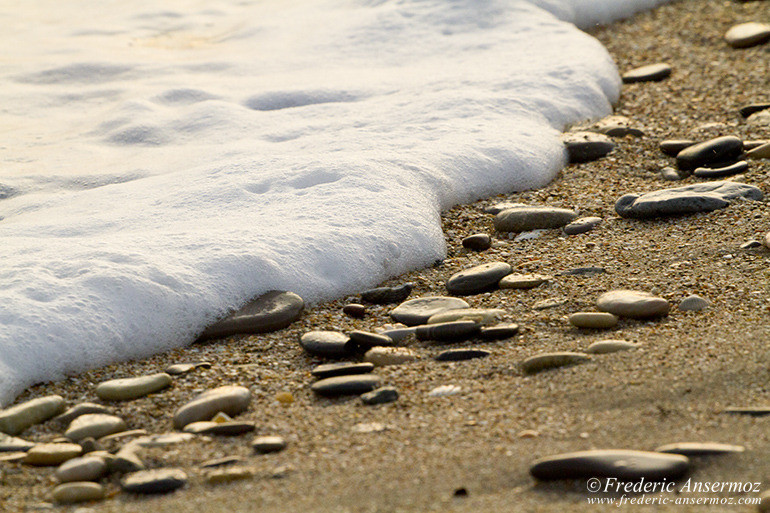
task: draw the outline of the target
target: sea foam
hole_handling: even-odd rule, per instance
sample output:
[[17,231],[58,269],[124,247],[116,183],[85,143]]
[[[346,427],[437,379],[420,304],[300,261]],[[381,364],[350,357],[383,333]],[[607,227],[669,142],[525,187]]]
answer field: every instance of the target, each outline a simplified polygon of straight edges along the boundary
[[288,289],[314,302],[356,292],[395,275],[430,264],[446,255],[439,212],[456,204],[499,193],[545,186],[566,162],[558,136],[565,124],[609,114],[621,87],[614,63],[601,44],[576,28],[610,21],[662,2],[650,0],[272,0],[249,2],[132,1],[66,2],[43,0],[0,7],[0,42],[8,51],[0,64],[3,141],[0,160],[0,404],[7,404],[26,386],[115,361],[141,357],[190,343],[207,324],[256,295],[271,289]]

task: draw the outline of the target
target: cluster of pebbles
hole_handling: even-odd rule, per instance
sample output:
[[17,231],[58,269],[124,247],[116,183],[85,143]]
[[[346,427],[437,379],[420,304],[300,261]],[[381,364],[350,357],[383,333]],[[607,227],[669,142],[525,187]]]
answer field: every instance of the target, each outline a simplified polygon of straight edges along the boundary
[[[66,504],[103,500],[121,493],[142,494],[168,493],[190,485],[189,470],[164,466],[162,461],[147,462],[142,452],[152,448],[168,448],[202,437],[212,440],[247,436],[258,429],[254,422],[237,419],[253,404],[252,390],[238,384],[223,384],[201,391],[168,416],[174,431],[150,433],[114,413],[111,406],[165,393],[178,380],[212,365],[209,361],[175,364],[158,373],[101,382],[92,389],[93,400],[69,406],[57,395],[36,398],[0,411],[0,461],[32,467],[57,467],[53,475],[58,484],[49,491],[52,502]],[[496,260],[460,269],[441,283],[446,295],[413,296],[415,287],[410,283],[367,290],[340,308],[351,319],[371,318],[373,309],[389,316],[371,331],[329,329],[325,326],[300,334],[298,345],[315,363],[305,384],[321,404],[342,396],[360,397],[360,408],[397,402],[403,393],[377,372],[384,367],[407,365],[431,353],[434,365],[490,357],[495,351],[475,346],[490,343],[515,343],[525,326],[502,320],[510,316],[505,304],[492,308],[474,308],[466,299],[495,291],[513,290],[524,293],[552,283],[554,275],[521,273],[506,261]],[[726,208],[735,202],[764,200],[761,189],[741,182],[721,180],[750,172],[751,160],[770,159],[770,142],[725,135],[699,140],[681,138],[660,141],[660,152],[676,162],[659,170],[663,181],[700,180],[684,186],[618,196],[613,210],[622,218],[641,220],[678,219],[682,216]],[[557,380],[560,369],[605,358],[607,354],[640,349],[644,344],[618,338],[618,326],[658,322],[674,311],[701,313],[712,306],[706,298],[692,294],[674,304],[654,292],[632,288],[607,290],[593,298],[594,308],[573,311],[564,318],[564,328],[597,333],[612,329],[613,337],[592,342],[579,351],[533,352],[516,363],[517,372],[525,376],[541,374]],[[600,449],[555,454],[533,460],[528,472],[539,481],[612,477],[622,480],[679,480],[692,469],[691,458],[742,453],[746,448],[735,444],[684,441],[653,448]],[[582,216],[574,209],[538,204],[502,203],[484,209],[497,236],[526,242],[554,229],[567,238],[587,233],[607,222],[600,216]],[[288,327],[303,315],[305,303],[296,293],[272,290],[209,328],[199,337],[202,342],[240,334],[270,333]],[[647,137],[645,128],[620,115],[565,132],[563,141],[571,163],[578,164],[604,158],[616,148],[619,140],[628,143]],[[211,486],[255,477],[259,470],[238,456],[199,462],[196,477]],[[732,48],[746,48],[770,41],[770,25],[747,22],[728,31],[724,38]],[[667,80],[675,70],[661,62],[632,70],[622,75],[625,83]],[[740,108],[740,116],[751,126],[770,127],[770,103],[759,102]],[[249,438],[254,457],[286,449],[286,439],[267,434]],[[464,238],[460,243],[469,256],[482,254],[495,246],[494,236],[479,232]],[[37,442],[18,437],[31,427],[46,423],[62,435],[55,439]],[[759,416],[770,415],[770,406],[724,408],[725,414]],[[565,299],[555,298],[534,303],[533,310],[547,310],[566,305]],[[606,272],[603,267],[584,267],[567,270],[566,275],[589,276]],[[458,386],[445,385],[432,389],[430,397],[458,394]],[[761,241],[749,241],[745,247],[770,246],[770,233]],[[291,403],[295,398],[285,391],[274,398],[280,403]],[[359,432],[379,430],[377,424],[360,424]]]

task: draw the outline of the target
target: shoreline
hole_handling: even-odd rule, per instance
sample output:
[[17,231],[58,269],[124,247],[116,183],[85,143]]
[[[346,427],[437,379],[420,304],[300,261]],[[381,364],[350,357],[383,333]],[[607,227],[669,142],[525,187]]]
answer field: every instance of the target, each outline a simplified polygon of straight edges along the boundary
[[[765,202],[741,202],[712,213],[655,221],[618,219],[612,206],[621,195],[696,183],[694,178],[672,183],[661,179],[659,169],[673,162],[657,150],[659,140],[681,137],[707,138],[734,133],[746,139],[769,139],[770,129],[750,128],[736,116],[739,106],[766,100],[768,45],[742,50],[729,49],[721,37],[731,25],[768,14],[761,2],[706,4],[683,0],[591,32],[606,46],[622,71],[653,62],[668,61],[675,71],[667,81],[625,85],[616,112],[644,125],[646,137],[619,139],[614,153],[590,164],[569,165],[544,189],[499,196],[453,208],[441,216],[449,254],[442,264],[389,280],[383,285],[416,284],[410,298],[445,294],[444,281],[455,272],[489,261],[506,260],[517,272],[555,275],[545,286],[525,291],[496,291],[466,298],[472,307],[505,308],[504,320],[521,324],[519,337],[506,342],[453,344],[449,347],[482,347],[494,353],[486,359],[447,364],[431,361],[440,348],[413,341],[406,344],[422,356],[417,362],[377,370],[387,384],[397,387],[402,397],[390,405],[364,407],[357,399],[319,400],[309,390],[311,367],[321,360],[304,355],[296,340],[309,330],[373,330],[388,321],[389,306],[370,306],[364,320],[354,320],[340,312],[347,298],[312,307],[291,327],[268,335],[237,337],[176,350],[141,361],[119,363],[53,383],[33,386],[15,401],[59,393],[71,404],[94,399],[93,386],[103,380],[158,372],[172,363],[207,359],[214,367],[179,378],[170,390],[110,407],[133,426],[155,433],[170,431],[170,413],[199,391],[230,383],[254,387],[251,408],[241,417],[257,422],[257,434],[280,434],[290,442],[287,451],[259,458],[250,452],[248,435],[149,450],[145,458],[156,466],[181,466],[189,472],[191,484],[184,490],[152,500],[123,495],[88,507],[100,511],[140,511],[150,504],[159,511],[178,511],[181,503],[215,511],[300,511],[463,511],[549,508],[568,504],[580,511],[591,511],[585,492],[566,483],[535,484],[526,471],[535,457],[588,448],[623,447],[646,450],[674,441],[714,441],[746,445],[747,453],[699,461],[692,477],[701,481],[770,479],[770,444],[763,420],[718,413],[727,406],[770,403],[766,388],[770,366],[767,283],[770,277],[767,249],[741,250],[740,245],[767,233]],[[690,293],[706,297],[713,305],[703,313],[673,311],[664,320],[649,322],[622,320],[615,329],[587,333],[569,327],[564,318],[573,311],[592,310],[599,293],[615,288],[632,288],[657,293],[675,305]],[[504,201],[579,209],[581,216],[598,215],[604,222],[588,234],[566,237],[554,229],[531,241],[515,242],[494,232],[483,207]],[[608,337],[640,343],[641,349],[596,358],[592,363],[530,376],[520,374],[518,362],[541,351],[574,351]],[[48,500],[52,471],[0,463],[4,485],[0,499],[19,509]],[[202,483],[198,462],[236,453],[266,476],[279,467],[287,470],[284,479],[258,479],[216,487]],[[470,254],[459,245],[464,235],[489,232],[498,244],[488,251]],[[767,191],[770,163],[756,160],[744,180]],[[557,275],[561,271],[590,265],[604,267],[607,273],[589,277]],[[24,432],[24,438],[47,440],[59,434],[46,424]],[[461,394],[433,399],[427,394],[437,386],[459,385]],[[382,423],[385,431],[359,434],[352,429],[359,424]],[[532,309],[537,302],[566,299],[564,304],[544,310]],[[274,400],[280,392],[291,392],[295,401],[286,407]],[[467,497],[453,496],[462,487]]]

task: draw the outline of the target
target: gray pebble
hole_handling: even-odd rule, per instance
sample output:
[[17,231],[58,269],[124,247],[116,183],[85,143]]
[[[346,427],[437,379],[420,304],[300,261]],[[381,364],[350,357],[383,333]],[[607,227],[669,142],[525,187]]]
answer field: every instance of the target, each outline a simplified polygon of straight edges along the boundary
[[426,324],[429,318],[434,315],[449,310],[463,308],[470,308],[469,304],[463,300],[458,298],[441,296],[432,296],[413,299],[402,303],[389,314],[396,321],[411,326]]
[[770,24],[754,22],[748,22],[736,25],[730,28],[725,34],[725,39],[730,46],[734,48],[745,48],[760,45],[770,40]]
[[231,416],[237,415],[247,409],[251,400],[251,393],[249,389],[241,386],[224,386],[204,392],[177,410],[174,415],[174,428],[180,429],[192,422],[209,420],[220,411]]
[[35,443],[30,441],[8,435],[4,433],[0,433],[0,452],[25,452],[34,447]]
[[127,428],[125,421],[119,417],[105,414],[85,414],[74,419],[67,430],[63,435],[73,441],[78,442],[89,437],[96,439],[119,432],[125,431]]
[[691,295],[681,301],[678,308],[682,311],[700,311],[705,309],[710,306],[710,302],[704,298],[697,295]]
[[324,364],[316,367],[311,371],[312,375],[320,379],[337,376],[369,373],[373,371],[374,367],[372,363],[367,362],[355,363],[341,362],[339,363]]
[[489,351],[481,349],[470,349],[458,348],[444,351],[435,357],[435,360],[443,362],[454,362],[486,357],[493,354]]
[[463,295],[472,295],[477,294],[497,288],[498,282],[505,276],[511,273],[512,269],[510,265],[504,262],[493,262],[473,267],[456,273],[449,278],[446,283],[447,290],[450,294]]
[[553,352],[551,353],[544,353],[530,357],[521,362],[521,369],[526,374],[533,374],[550,369],[578,364],[590,361],[590,356],[584,353],[566,352]]
[[433,324],[418,326],[415,333],[418,340],[428,340],[440,342],[457,342],[469,339],[478,334],[482,326],[480,323],[473,321],[454,321],[443,323]]
[[514,323],[506,323],[488,327],[482,327],[480,333],[481,338],[488,340],[500,340],[510,338],[518,334],[519,330],[519,325]]
[[611,313],[619,317],[625,317],[639,319],[645,319],[666,316],[670,308],[668,301],[664,299],[645,292],[626,290],[615,290],[602,294],[597,300],[597,306],[599,310]]
[[666,480],[673,481],[685,475],[690,467],[688,458],[681,455],[628,450],[591,450],[556,455],[537,460],[530,468],[531,475],[540,480],[575,479],[613,477],[623,481],[638,481],[642,479],[653,482]]
[[592,230],[602,222],[602,218],[593,216],[589,217],[585,217],[577,219],[564,227],[563,230],[566,235],[575,235],[585,233]]
[[372,405],[383,404],[397,401],[399,397],[397,390],[393,387],[388,386],[386,387],[381,387],[361,395],[360,397],[363,403],[367,405]]
[[568,321],[574,326],[578,328],[591,329],[606,329],[614,327],[618,324],[618,317],[612,313],[602,312],[577,312],[572,314],[568,317]]
[[694,145],[697,142],[692,140],[686,139],[675,139],[673,140],[665,140],[660,143],[659,146],[662,152],[667,155],[672,157],[676,157],[680,151],[684,150],[684,149]]
[[136,399],[164,389],[171,385],[172,381],[171,375],[164,373],[155,374],[131,378],[116,379],[103,382],[98,385],[95,391],[97,396],[102,400],[123,401]]
[[333,331],[311,331],[300,336],[300,345],[306,352],[312,355],[332,358],[350,355],[354,352],[355,345],[350,342],[350,338],[346,335],[342,333]]
[[391,338],[385,335],[357,330],[349,333],[350,341],[358,348],[365,350],[378,346],[391,346],[395,345],[395,341]]
[[130,473],[123,477],[120,483],[122,489],[127,492],[143,494],[150,494],[167,493],[183,487],[187,482],[187,475],[180,469],[170,468],[166,469],[144,470]]
[[566,149],[570,163],[580,163],[593,161],[603,157],[615,149],[615,144],[608,136],[588,131],[578,131],[567,133],[562,135],[561,139]]
[[693,175],[699,178],[722,178],[746,172],[749,168],[749,164],[745,161],[740,161],[730,165],[722,167],[700,167],[695,169]]
[[59,466],[54,475],[60,483],[76,481],[97,481],[107,474],[107,463],[103,458],[96,456],[84,456],[71,459],[65,462]]
[[585,351],[587,354],[608,354],[637,348],[639,344],[637,344],[623,340],[603,340],[592,343]]
[[630,83],[654,81],[660,81],[669,77],[672,73],[672,69],[670,65],[663,63],[659,63],[655,64],[647,65],[625,72],[622,76],[623,83]]
[[260,454],[265,454],[283,451],[287,446],[286,440],[279,436],[261,436],[254,439],[251,444],[254,451]]
[[74,504],[84,502],[100,500],[104,499],[104,488],[100,484],[92,482],[70,482],[59,485],[53,490],[52,495],[54,502],[61,504]]
[[661,446],[655,449],[656,452],[664,453],[679,454],[686,456],[712,456],[729,454],[744,453],[745,447],[738,445],[727,444],[712,442],[680,442]]
[[663,179],[667,181],[678,181],[682,179],[678,171],[671,167],[663,167],[660,172]]
[[201,334],[200,339],[205,340],[224,337],[236,334],[253,334],[273,332],[286,327],[301,317],[305,305],[302,297],[292,292],[272,290],[248,303],[240,309],[221,320],[210,326]]
[[312,384],[311,389],[315,393],[323,396],[332,397],[344,395],[359,395],[363,393],[368,392],[380,386],[382,380],[379,376],[372,374],[363,374],[361,375],[350,375],[327,378],[318,381]]
[[475,234],[464,238],[461,243],[464,248],[475,251],[484,251],[490,248],[492,243],[491,237],[487,234],[480,233],[482,234]]
[[712,139],[687,147],[678,153],[676,159],[678,170],[688,172],[700,167],[714,163],[733,161],[743,153],[743,144],[742,140],[734,136],[723,136]]
[[63,413],[52,420],[61,426],[66,427],[76,418],[82,415],[99,413],[104,414],[110,414],[111,410],[103,405],[87,402],[78,404],[68,409]]
[[544,206],[523,206],[502,211],[494,217],[494,223],[495,229],[499,232],[524,232],[539,229],[549,229],[560,228],[568,224],[576,219],[578,215],[575,211],[563,208]]
[[375,304],[389,304],[402,302],[410,295],[413,287],[411,283],[407,283],[396,287],[382,287],[368,290],[362,293],[361,297],[364,302]]

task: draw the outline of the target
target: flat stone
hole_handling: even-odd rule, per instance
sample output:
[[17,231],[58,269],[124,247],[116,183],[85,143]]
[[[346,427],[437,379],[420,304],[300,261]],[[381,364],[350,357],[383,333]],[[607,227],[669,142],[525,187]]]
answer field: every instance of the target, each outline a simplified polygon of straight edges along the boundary
[[162,447],[166,447],[179,444],[188,443],[196,437],[189,433],[167,432],[140,437],[130,442],[127,447],[153,448]]
[[0,462],[4,462],[15,463],[22,462],[26,457],[26,452],[5,452],[0,454]]
[[332,397],[346,395],[359,395],[379,387],[381,383],[381,378],[373,374],[363,374],[361,375],[350,375],[327,378],[318,381],[312,384],[311,389],[315,393],[323,396]]
[[553,277],[548,275],[532,274],[511,274],[502,278],[499,282],[499,289],[529,289],[537,287],[553,279]]
[[250,443],[254,451],[260,454],[279,452],[283,450],[287,447],[287,443],[285,439],[279,436],[258,436]]
[[416,360],[418,357],[416,353],[410,349],[402,347],[375,347],[366,352],[364,356],[364,360],[378,367],[393,365],[398,365]]
[[733,161],[737,159],[743,152],[743,144],[742,140],[735,136],[722,136],[705,141],[688,147],[679,152],[676,158],[677,166],[680,171],[691,171],[699,167],[703,167],[713,163],[719,163]]
[[727,207],[733,199],[740,198],[760,200],[764,197],[762,191],[756,187],[738,182],[721,181],[694,184],[682,187],[655,191],[640,195],[634,194],[626,194],[616,202],[615,210],[621,217],[634,218],[650,218],[706,212]]
[[4,433],[0,433],[0,453],[5,452],[26,452],[37,444],[33,442],[11,436]]
[[770,40],[770,24],[754,22],[749,22],[732,26],[725,34],[725,39],[730,46],[734,48],[746,48],[762,44]]
[[363,403],[367,405],[372,405],[383,404],[397,401],[399,397],[397,390],[391,386],[381,387],[361,395],[360,397]]
[[450,385],[443,385],[436,387],[426,394],[430,397],[446,397],[460,394],[462,392],[462,388],[456,385],[448,384]]
[[363,374],[372,372],[375,366],[369,362],[355,363],[342,362],[338,363],[325,364],[315,367],[310,373],[315,377],[321,379],[337,376],[348,375]]
[[504,262],[493,262],[473,267],[456,273],[449,278],[446,283],[447,291],[452,294],[461,295],[472,295],[495,289],[500,279],[509,274],[512,270],[511,266]]
[[251,400],[251,393],[249,389],[241,386],[224,386],[204,392],[191,401],[180,408],[175,412],[173,421],[175,429],[181,429],[192,422],[209,420],[219,412],[223,412],[231,416],[235,416],[247,409]]
[[677,170],[671,167],[665,167],[660,170],[661,178],[667,181],[678,181],[682,179],[682,177]]
[[114,401],[123,401],[136,399],[164,389],[171,385],[172,379],[170,375],[166,373],[157,373],[155,374],[131,378],[116,379],[103,382],[97,386],[95,392],[98,397],[103,400]]
[[548,231],[545,229],[536,229],[534,230],[526,231],[518,233],[514,238],[514,242],[519,242],[538,239]]
[[81,455],[82,451],[82,447],[78,444],[66,443],[39,443],[27,451],[26,456],[23,462],[30,465],[39,466],[58,466],[66,461]]
[[711,303],[707,300],[697,295],[691,295],[681,301],[678,307],[681,311],[700,311],[705,309],[709,307]]
[[428,320],[426,324],[437,324],[458,321],[473,321],[479,324],[484,325],[494,324],[506,313],[505,310],[499,309],[475,308],[458,309],[450,310],[431,316]]
[[361,293],[361,297],[364,302],[375,304],[388,304],[399,303],[405,300],[411,294],[413,287],[411,283],[407,283],[396,287],[382,287],[371,289]]
[[387,336],[392,339],[394,343],[398,343],[403,341],[415,333],[415,327],[407,327],[403,328],[396,328],[384,330],[380,334]]
[[684,476],[689,469],[689,459],[682,455],[630,450],[589,450],[555,455],[537,460],[530,468],[530,474],[537,479],[544,480],[597,478],[613,477],[621,481],[635,481],[644,480],[653,482],[666,480],[674,481]]
[[536,229],[551,229],[560,228],[568,224],[576,219],[578,215],[575,211],[563,208],[543,206],[527,206],[525,207],[519,207],[503,211],[494,218],[494,225],[496,230],[500,232],[523,232]]
[[334,331],[313,331],[303,334],[300,338],[300,345],[306,352],[312,355],[330,358],[337,358],[351,355],[355,350],[355,344],[351,342],[349,337],[342,333]]
[[471,307],[467,302],[459,298],[439,296],[432,296],[413,299],[402,303],[389,314],[396,321],[411,326],[426,324],[429,318],[434,315],[448,310]]
[[654,81],[660,81],[669,77],[672,73],[672,69],[670,65],[663,63],[656,63],[636,68],[626,72],[622,76],[623,83],[630,83]]
[[615,149],[615,143],[606,135],[588,131],[577,131],[563,134],[561,140],[567,152],[569,163],[581,163],[593,161],[602,158]]
[[493,205],[487,206],[483,208],[483,211],[488,214],[496,215],[501,212],[512,208],[523,207],[528,206],[524,203],[512,202],[503,202],[501,203],[497,203]]
[[739,109],[739,113],[743,118],[747,118],[753,114],[765,110],[770,109],[770,103],[765,102],[763,103],[759,103],[747,105]]
[[724,409],[722,413],[731,414],[745,415],[752,416],[763,416],[770,415],[770,406],[763,406],[755,407],[750,406],[746,407],[729,407]]
[[97,481],[106,475],[108,470],[106,461],[102,458],[97,456],[84,456],[71,459],[65,462],[59,466],[54,475],[61,483],[77,481]]
[[694,170],[693,175],[699,178],[722,178],[746,172],[749,170],[749,164],[745,161],[738,161],[736,163],[722,167],[699,167]]
[[214,468],[232,465],[236,465],[240,464],[244,462],[244,458],[237,456],[226,456],[224,457],[208,460],[204,462],[199,465],[200,468]]
[[487,234],[481,233],[479,234],[475,234],[464,238],[461,243],[464,248],[475,251],[484,251],[490,248],[492,243],[492,238]]
[[743,446],[711,442],[682,442],[678,443],[674,443],[661,446],[655,449],[655,452],[665,453],[680,454],[686,456],[712,456],[730,454],[742,453],[746,450]]
[[745,250],[747,250],[761,248],[763,245],[760,241],[752,239],[745,242],[745,243],[741,244],[740,249]]
[[668,301],[664,299],[645,292],[626,290],[615,290],[602,294],[597,300],[597,306],[599,310],[611,313],[619,317],[625,317],[639,319],[645,319],[666,316],[670,308]]
[[116,433],[125,431],[127,428],[125,421],[119,417],[111,415],[98,414],[87,414],[77,417],[70,425],[64,435],[75,443],[89,437],[96,439]]
[[344,306],[342,310],[345,314],[351,317],[359,319],[365,317],[366,313],[366,308],[364,305],[356,303],[349,303]]
[[445,350],[435,357],[435,361],[448,362],[454,362],[487,357],[493,354],[489,351],[480,349],[471,349],[460,348],[456,349]]
[[165,373],[171,375],[183,375],[188,373],[199,368],[207,369],[212,367],[212,364],[209,362],[198,362],[194,363],[186,363],[174,364],[168,367],[164,371]]
[[593,276],[601,274],[605,274],[607,272],[605,268],[597,266],[589,266],[585,267],[579,267],[570,269],[557,273],[558,275],[565,276]]
[[136,429],[130,430],[117,432],[113,434],[107,435],[99,439],[99,442],[105,444],[110,444],[116,442],[125,442],[125,440],[132,438],[138,438],[146,435],[149,433],[143,429]]
[[474,321],[454,321],[442,323],[418,326],[415,333],[418,340],[429,340],[439,342],[457,342],[466,340],[478,334],[482,325]]
[[559,307],[565,305],[567,302],[567,300],[562,298],[549,298],[544,300],[538,301],[532,305],[532,310],[542,310]]
[[625,116],[613,115],[604,118],[589,127],[588,130],[603,134],[612,137],[624,137],[630,135],[636,137],[641,137],[645,135],[643,130],[632,126],[632,121]]
[[563,230],[566,235],[576,235],[588,232],[592,230],[602,222],[602,217],[590,216],[577,219],[564,227]]
[[15,435],[19,434],[29,427],[43,422],[63,412],[65,407],[64,399],[60,396],[56,395],[52,395],[44,397],[30,400],[12,407],[0,410],[0,432],[11,435]]
[[747,152],[768,144],[770,144],[770,140],[744,140],[744,151]]
[[200,421],[191,423],[183,428],[184,432],[192,434],[212,435],[223,436],[237,436],[254,431],[257,428],[253,422],[241,421],[214,422],[212,421]]
[[128,447],[120,450],[115,454],[113,458],[108,461],[108,468],[109,472],[122,473],[130,473],[140,471],[145,469],[145,464],[136,453],[133,446]]
[[584,353],[566,352],[553,352],[551,353],[544,353],[530,357],[521,362],[521,369],[526,374],[533,374],[550,369],[578,364],[590,361],[590,356]]
[[489,327],[481,327],[480,334],[481,338],[485,340],[498,340],[510,338],[518,334],[519,330],[519,325],[514,323],[507,323]]
[[662,152],[667,155],[672,157],[676,157],[681,151],[687,148],[696,144],[696,141],[688,139],[674,139],[672,140],[665,140],[660,142],[659,147]]
[[350,341],[358,348],[366,350],[379,346],[391,346],[395,345],[395,341],[391,338],[385,335],[363,331],[357,330],[349,333]]
[[764,130],[770,128],[770,110],[762,110],[764,111],[757,112],[748,117],[745,124],[749,127]]
[[205,476],[205,482],[212,485],[234,482],[252,478],[256,475],[257,471],[253,467],[235,466],[234,467],[219,469],[208,472]]
[[623,340],[603,340],[592,343],[585,351],[588,354],[606,354],[629,350],[639,347],[637,344]]
[[53,421],[63,427],[69,426],[70,423],[79,416],[87,414],[95,414],[99,413],[104,414],[110,414],[111,410],[105,406],[96,403],[84,402],[76,405],[68,409],[63,413],[54,418]]
[[144,470],[130,473],[123,477],[120,483],[122,489],[127,492],[142,494],[155,494],[172,492],[184,486],[187,482],[187,476],[185,472],[180,469],[169,468],[167,469]]
[[104,489],[100,484],[92,482],[70,482],[56,486],[51,494],[54,501],[59,504],[74,504],[84,502],[102,500],[105,494]]
[[225,337],[236,334],[255,334],[273,332],[284,328],[300,318],[305,305],[303,299],[298,295],[292,292],[272,290],[248,303],[240,309],[210,326],[200,335],[199,340],[205,340]]
[[610,313],[602,312],[577,312],[570,315],[568,318],[569,323],[578,328],[589,329],[607,329],[616,326],[618,322],[618,317]]
[[751,159],[770,159],[770,143],[767,143],[752,149],[746,153],[746,158]]

